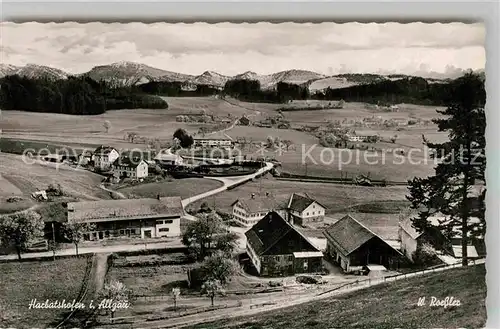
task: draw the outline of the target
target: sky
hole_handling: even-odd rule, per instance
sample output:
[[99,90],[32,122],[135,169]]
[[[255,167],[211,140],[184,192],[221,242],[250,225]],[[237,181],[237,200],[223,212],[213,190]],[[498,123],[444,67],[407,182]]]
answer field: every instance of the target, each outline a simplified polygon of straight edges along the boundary
[[220,23],[216,24],[198,23],[193,24],[93,23],[81,24],[72,22],[62,23],[27,23],[17,24],[3,21],[0,25],[0,62],[20,66],[30,63],[55,67],[71,73],[83,73],[98,65],[104,65],[121,61],[132,61],[171,71],[196,75],[208,70],[227,75],[233,75],[249,71],[265,74],[291,69],[305,69],[328,75],[343,73],[407,74],[431,77],[452,77],[460,75],[465,69],[484,70],[486,58],[484,46],[485,38],[484,24],[444,23],[411,23],[407,24],[393,23],[376,24],[350,23],[339,24],[333,23],[308,24],[292,23],[273,24],[269,23],[248,24]]

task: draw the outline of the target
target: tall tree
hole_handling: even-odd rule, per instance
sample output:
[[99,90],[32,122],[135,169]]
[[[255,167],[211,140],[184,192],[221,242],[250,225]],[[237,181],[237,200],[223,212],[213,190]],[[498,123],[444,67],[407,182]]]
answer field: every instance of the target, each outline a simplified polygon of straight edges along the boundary
[[13,245],[16,249],[19,261],[21,258],[21,252],[25,250],[38,238],[42,238],[44,234],[44,223],[40,215],[34,211],[27,211],[14,214],[7,217],[0,221],[0,238],[4,245]]
[[222,250],[226,252],[230,252],[234,249],[236,237],[233,233],[228,233],[223,222],[219,215],[214,212],[209,213],[198,213],[197,216],[199,220],[190,222],[187,227],[182,237],[183,244],[187,246],[191,253],[195,255],[197,259],[202,260],[214,250]]
[[95,224],[89,223],[82,223],[76,222],[74,223],[65,223],[62,230],[64,237],[70,241],[75,245],[76,254],[78,257],[78,245],[83,239],[85,233],[95,230]]
[[223,292],[223,287],[220,281],[212,279],[208,279],[202,286],[202,292],[211,298],[211,305],[213,308],[214,304],[214,299],[217,294]]
[[204,274],[207,280],[213,279],[214,280],[218,280],[222,284],[226,284],[229,280],[238,270],[238,263],[227,255],[226,253],[219,251],[206,258],[201,267]]
[[[413,208],[418,210],[418,218],[412,218],[413,224],[418,231],[424,230],[432,224],[427,219],[432,215],[438,213],[444,214],[445,218],[438,226],[446,236],[451,237],[454,230],[460,230],[462,253],[462,266],[468,266],[467,246],[470,240],[476,236],[484,234],[485,230],[484,210],[485,178],[484,174],[486,165],[485,150],[485,132],[486,120],[484,110],[486,96],[483,77],[470,72],[455,81],[449,96],[447,109],[443,111],[437,111],[445,117],[433,120],[438,126],[438,130],[448,132],[449,141],[442,143],[432,143],[424,138],[424,143],[436,152],[432,152],[439,161],[435,169],[435,175],[424,178],[415,178],[409,181],[409,194],[407,198],[411,203]],[[479,185],[483,185],[483,192],[477,193],[472,190]],[[472,216],[479,218],[479,222],[470,220]]]

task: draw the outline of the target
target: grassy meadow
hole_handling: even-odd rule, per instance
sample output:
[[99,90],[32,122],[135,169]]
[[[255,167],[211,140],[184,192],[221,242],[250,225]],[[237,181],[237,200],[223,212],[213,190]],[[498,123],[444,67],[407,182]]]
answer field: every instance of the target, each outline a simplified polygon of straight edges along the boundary
[[[296,329],[309,328],[322,329],[333,328],[382,329],[405,328],[482,328],[486,323],[486,313],[485,300],[486,296],[485,265],[466,267],[431,274],[416,278],[380,285],[331,298],[250,316],[201,324],[189,327],[195,329],[224,328],[231,329],[264,329],[279,328]],[[433,296],[441,300],[448,296],[452,296],[461,302],[461,306],[446,307],[429,306],[429,299]],[[418,297],[426,297],[427,305],[423,306],[417,306]]]
[[51,302],[56,300],[70,302],[78,296],[84,279],[87,263],[86,257],[80,258],[61,258],[56,260],[0,263],[0,315],[0,327],[30,328],[37,327],[47,327],[54,322],[62,321],[62,316],[68,311],[64,309],[29,309],[30,300],[35,299],[39,302],[43,302],[48,298]]

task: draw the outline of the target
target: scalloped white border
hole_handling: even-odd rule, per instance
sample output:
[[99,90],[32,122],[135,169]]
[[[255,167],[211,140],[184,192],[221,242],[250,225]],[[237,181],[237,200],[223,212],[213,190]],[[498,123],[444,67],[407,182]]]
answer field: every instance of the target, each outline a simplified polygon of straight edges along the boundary
[[385,22],[392,21],[407,22],[411,21],[436,22],[450,22],[454,21],[471,22],[484,21],[486,28],[486,79],[487,101],[486,110],[487,122],[486,135],[487,143],[486,152],[488,160],[486,174],[488,185],[486,218],[487,216],[487,230],[486,239],[487,249],[486,276],[488,291],[486,302],[488,313],[487,328],[500,328],[500,264],[499,258],[500,244],[499,240],[500,196],[500,156],[499,143],[500,139],[498,126],[500,121],[499,82],[499,5],[498,1],[486,2],[443,1],[438,3],[428,2],[383,2],[367,1],[362,3],[353,1],[347,3],[331,2],[288,2],[284,1],[262,2],[251,1],[245,2],[230,1],[225,3],[201,0],[196,3],[167,1],[160,3],[149,0],[138,2],[127,0],[116,2],[95,1],[91,4],[81,0],[71,1],[54,0],[49,2],[43,0],[21,1],[4,1],[0,5],[0,13],[2,21],[38,21],[42,22],[61,21],[71,21],[88,22],[92,21],[115,22],[129,22],[133,21],[156,22],[166,21],[175,22],[256,22],[260,21],[283,22],[291,21],[300,22],[319,22],[324,21],[347,22]]

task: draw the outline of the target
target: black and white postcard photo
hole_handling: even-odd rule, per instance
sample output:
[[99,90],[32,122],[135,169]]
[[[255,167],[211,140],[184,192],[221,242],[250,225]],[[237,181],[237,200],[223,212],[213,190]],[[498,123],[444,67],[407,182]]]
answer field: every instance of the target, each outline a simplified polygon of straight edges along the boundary
[[0,328],[129,328],[328,329],[335,328],[382,329],[409,328],[484,328],[486,324],[486,116],[486,26],[480,22],[380,22],[190,23],[22,22],[2,21],[0,32]]

